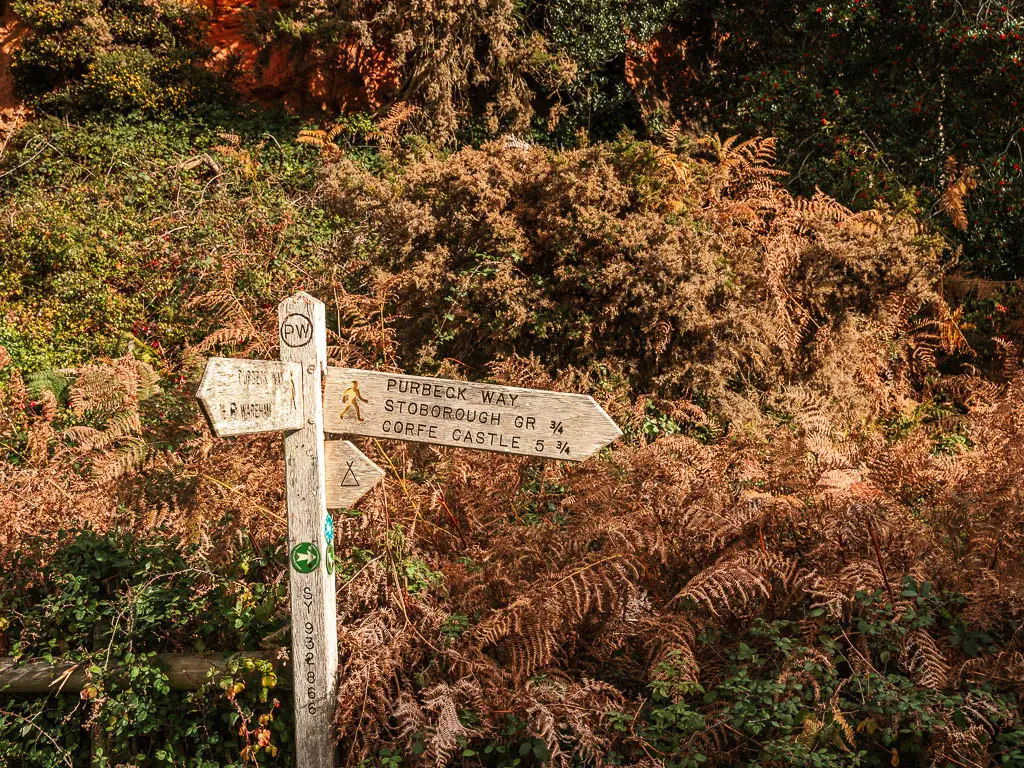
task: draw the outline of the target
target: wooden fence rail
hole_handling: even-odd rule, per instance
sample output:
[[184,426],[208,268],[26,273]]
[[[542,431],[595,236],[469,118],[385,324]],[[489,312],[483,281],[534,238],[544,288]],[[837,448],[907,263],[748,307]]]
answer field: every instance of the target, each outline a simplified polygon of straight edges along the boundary
[[[10,657],[0,657],[0,696],[7,694],[20,694],[79,693],[87,682],[87,663],[32,661],[20,662]],[[197,690],[209,681],[208,672],[226,672],[228,661],[233,658],[246,658],[276,661],[278,688],[291,688],[291,677],[287,663],[279,660],[280,651],[261,651],[256,652],[192,654],[184,653],[160,653],[156,655],[156,663],[167,675],[169,687],[176,690]]]

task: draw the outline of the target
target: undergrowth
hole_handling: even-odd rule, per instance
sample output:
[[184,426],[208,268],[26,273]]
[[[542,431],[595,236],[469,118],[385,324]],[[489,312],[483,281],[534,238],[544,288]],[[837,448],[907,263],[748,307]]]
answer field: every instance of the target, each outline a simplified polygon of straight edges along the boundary
[[138,120],[70,125],[44,118],[21,130],[0,161],[0,193],[6,201],[0,227],[0,341],[19,365],[32,369],[70,367],[98,355],[120,355],[129,349],[166,372],[178,362],[182,348],[203,335],[185,308],[190,299],[225,283],[265,307],[304,279],[297,265],[315,261],[331,236],[326,215],[308,203],[317,162],[315,154],[293,142],[297,126],[287,121],[233,119],[219,121],[214,113],[207,121],[164,123]]
[[11,8],[28,30],[28,35],[14,51],[12,73],[21,93],[41,109],[65,115],[94,112],[160,114],[179,114],[195,107],[198,102],[215,100],[224,95],[224,86],[231,80],[227,70],[216,75],[207,66],[212,52],[204,39],[209,11],[200,4],[147,0],[73,0],[66,2],[51,0],[14,0]]
[[[335,728],[344,765],[1020,765],[1024,572],[1021,568],[1024,381],[1012,324],[968,319],[941,283],[939,241],[908,212],[882,207],[855,215],[822,194],[810,200],[787,194],[771,161],[772,142],[708,139],[691,146],[658,146],[632,138],[557,152],[506,141],[444,155],[416,141],[367,140],[371,164],[323,146],[252,134],[231,139],[135,125],[93,135],[47,123],[24,134],[0,181],[15,203],[5,222],[4,346],[0,351],[0,548],[6,555],[4,648],[25,657],[61,653],[101,668],[94,698],[61,698],[52,713],[24,700],[0,726],[42,766],[47,742],[25,719],[84,751],[87,725],[105,728],[112,761],[146,765],[285,760],[287,727],[262,679],[203,699],[165,692],[150,650],[282,645],[278,546],[286,524],[280,436],[214,439],[193,402],[203,357],[214,354],[272,359],[278,355],[274,303],[301,286],[326,301],[331,362],[591,393],[623,427],[624,438],[586,463],[570,464],[364,439],[359,445],[388,475],[354,512],[337,515],[340,686]],[[138,669],[147,694],[99,662],[114,647]],[[58,541],[70,521],[88,522],[94,532]],[[242,751],[268,737],[279,753]],[[121,711],[138,718],[138,729],[119,728]],[[168,733],[185,733],[166,758]]]
[[72,529],[39,539],[27,539],[18,554],[7,553],[0,577],[0,653],[19,659],[67,660],[85,670],[87,680],[79,695],[58,690],[45,696],[5,695],[0,700],[0,766],[114,766],[128,762],[157,766],[289,765],[292,758],[290,697],[278,688],[273,659],[232,659],[195,692],[172,690],[157,652],[245,651],[267,649],[283,643],[287,619],[286,586],[279,578],[283,561],[280,546],[256,548],[247,540],[221,545],[226,557],[199,558],[195,546],[184,546],[157,528],[145,540],[117,528],[107,533]]

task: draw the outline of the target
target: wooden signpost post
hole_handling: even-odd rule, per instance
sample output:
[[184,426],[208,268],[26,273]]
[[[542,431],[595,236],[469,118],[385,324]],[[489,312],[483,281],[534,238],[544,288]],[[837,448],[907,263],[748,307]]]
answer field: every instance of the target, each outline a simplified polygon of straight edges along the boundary
[[283,429],[286,479],[296,734],[297,768],[334,768],[334,743],[331,733],[338,669],[333,521],[327,510],[350,507],[383,477],[384,472],[347,440],[324,440],[324,432],[378,437],[573,461],[584,460],[623,434],[608,415],[590,396],[346,368],[327,368],[324,304],[301,291],[278,305],[281,361],[268,361],[210,358],[197,395],[213,431],[218,437]]
[[298,768],[334,768],[334,742],[331,731],[336,696],[338,668],[335,582],[333,562],[333,526],[327,513],[322,398],[322,378],[327,365],[325,311],[323,303],[302,292],[278,304],[281,359],[301,364],[300,397],[304,419],[301,428],[285,433],[284,444],[290,574],[290,590],[296,746]]
[[210,358],[197,395],[214,434],[221,436],[284,430],[292,641],[291,658],[295,707],[295,739],[298,768],[334,768],[334,745],[331,726],[336,698],[338,665],[333,521],[327,508],[351,506],[380,480],[384,473],[347,441],[324,442],[321,380],[326,368],[326,336],[323,303],[301,292],[278,305],[281,361],[268,361]]

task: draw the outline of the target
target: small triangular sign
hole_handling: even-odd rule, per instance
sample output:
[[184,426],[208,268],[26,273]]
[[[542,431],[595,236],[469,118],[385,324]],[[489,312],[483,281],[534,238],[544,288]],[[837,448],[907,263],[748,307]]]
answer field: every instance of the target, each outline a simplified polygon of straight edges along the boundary
[[384,472],[350,442],[342,440],[328,440],[324,442],[325,454],[325,478],[326,504],[328,509],[343,509],[350,508],[382,479]]

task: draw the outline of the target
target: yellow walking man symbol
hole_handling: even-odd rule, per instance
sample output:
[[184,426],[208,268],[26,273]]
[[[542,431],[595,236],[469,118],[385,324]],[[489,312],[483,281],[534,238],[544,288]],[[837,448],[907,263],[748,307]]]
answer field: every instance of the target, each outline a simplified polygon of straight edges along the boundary
[[350,408],[354,408],[355,414],[357,418],[360,422],[365,421],[361,415],[358,401],[368,402],[361,394],[358,387],[358,382],[353,380],[351,386],[343,391],[342,396],[345,404],[339,415],[338,419],[343,419]]

